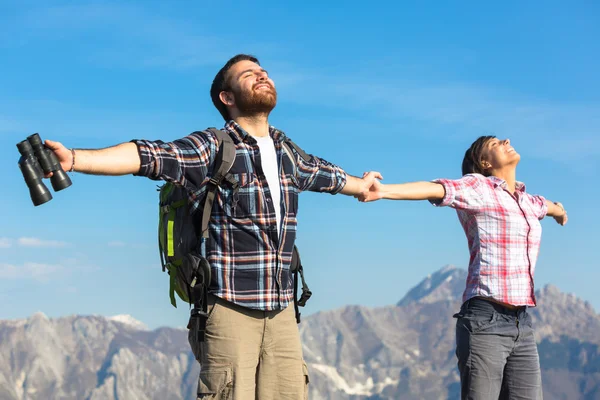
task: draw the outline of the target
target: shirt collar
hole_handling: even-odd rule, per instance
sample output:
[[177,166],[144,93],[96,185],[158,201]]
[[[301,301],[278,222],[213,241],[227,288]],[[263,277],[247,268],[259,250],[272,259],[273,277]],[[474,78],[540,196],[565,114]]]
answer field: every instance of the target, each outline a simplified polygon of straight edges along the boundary
[[[490,176],[486,178],[491,181],[496,188],[499,187],[503,189],[507,189],[507,185],[506,181],[500,178],[494,176]],[[526,187],[524,183],[519,181],[515,181],[515,187],[516,191],[523,193],[526,191]]]
[[[248,139],[254,140],[251,135],[244,130],[240,125],[233,120],[229,120],[225,125],[225,129],[232,134],[234,141],[238,142],[242,142]],[[286,136],[283,132],[279,130],[272,126],[269,126],[269,136],[273,139],[275,143],[283,142]]]

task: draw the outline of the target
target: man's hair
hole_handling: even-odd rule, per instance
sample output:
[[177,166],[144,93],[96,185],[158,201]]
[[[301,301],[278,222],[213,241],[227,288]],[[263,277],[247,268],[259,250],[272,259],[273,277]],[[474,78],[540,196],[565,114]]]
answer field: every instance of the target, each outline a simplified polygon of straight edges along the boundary
[[488,142],[497,137],[489,135],[487,136],[480,136],[477,140],[473,142],[469,149],[467,150],[463,159],[462,166],[462,175],[473,173],[477,173],[481,174],[485,176],[489,176],[489,172],[487,172],[482,166],[482,154],[484,149]]
[[238,54],[230,59],[219,71],[216,75],[211,86],[210,93],[213,104],[221,114],[225,121],[229,121],[230,116],[226,106],[221,100],[219,96],[222,91],[229,91],[231,88],[228,73],[231,67],[238,62],[247,60],[260,65],[260,64],[257,58],[251,55],[245,54]]

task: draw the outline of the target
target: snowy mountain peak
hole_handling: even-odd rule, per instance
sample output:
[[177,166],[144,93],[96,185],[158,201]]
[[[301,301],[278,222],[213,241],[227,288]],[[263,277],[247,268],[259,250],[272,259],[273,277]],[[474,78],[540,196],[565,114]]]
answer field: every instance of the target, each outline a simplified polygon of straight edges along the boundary
[[399,306],[404,306],[413,303],[432,303],[444,300],[456,300],[460,298],[464,290],[467,272],[452,265],[447,265],[439,270],[429,275],[415,287],[411,289],[401,301],[396,304]]
[[121,314],[106,318],[109,319],[108,320],[126,325],[132,328],[139,330],[148,330],[148,327],[142,322],[136,319],[130,315],[125,314]]

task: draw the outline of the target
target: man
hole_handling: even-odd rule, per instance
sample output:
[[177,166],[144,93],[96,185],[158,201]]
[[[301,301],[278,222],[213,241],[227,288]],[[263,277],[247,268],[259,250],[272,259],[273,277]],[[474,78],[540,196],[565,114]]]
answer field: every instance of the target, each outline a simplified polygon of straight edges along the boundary
[[[307,190],[357,196],[368,192],[379,173],[371,172],[361,179],[347,175],[341,168],[315,156],[303,157],[293,151],[294,163],[281,146],[286,135],[268,124],[268,116],[276,105],[277,93],[273,82],[255,57],[241,54],[231,58],[215,77],[211,89],[212,101],[226,122],[225,129],[236,145],[236,160],[230,172],[240,186],[236,193],[226,187],[219,188],[210,220],[206,254],[211,266],[210,297],[204,339],[198,348],[190,341],[195,354],[202,367],[198,387],[198,399],[275,400],[307,398],[308,373],[303,359],[293,304],[292,276],[289,269],[295,240],[299,192]],[[69,150],[59,143],[47,141],[47,145],[56,153],[64,169],[91,174],[114,175],[134,174],[179,183],[189,190],[193,210],[201,203],[218,147],[218,141],[211,132],[200,132],[170,143],[139,140],[100,150]]]

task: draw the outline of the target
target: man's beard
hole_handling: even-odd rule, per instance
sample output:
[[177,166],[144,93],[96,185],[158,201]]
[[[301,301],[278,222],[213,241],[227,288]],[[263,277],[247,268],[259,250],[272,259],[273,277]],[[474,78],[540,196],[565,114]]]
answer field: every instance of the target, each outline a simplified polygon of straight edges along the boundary
[[262,90],[257,91],[253,89],[249,92],[239,92],[233,91],[236,106],[242,116],[250,116],[258,114],[269,114],[276,105],[277,99],[277,93],[274,87],[270,85],[271,89],[270,91]]

